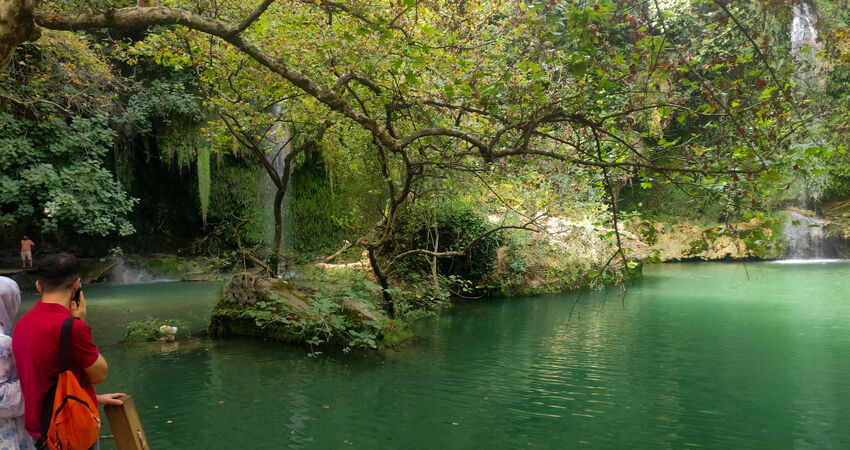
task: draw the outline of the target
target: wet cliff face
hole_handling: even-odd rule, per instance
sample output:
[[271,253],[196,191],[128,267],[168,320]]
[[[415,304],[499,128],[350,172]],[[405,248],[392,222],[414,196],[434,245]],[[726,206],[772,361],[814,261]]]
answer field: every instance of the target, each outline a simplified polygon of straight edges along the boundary
[[813,259],[836,258],[840,257],[839,248],[841,244],[841,239],[829,230],[830,222],[828,221],[800,211],[788,211],[786,215],[786,219],[783,228],[783,233],[786,246],[785,259]]

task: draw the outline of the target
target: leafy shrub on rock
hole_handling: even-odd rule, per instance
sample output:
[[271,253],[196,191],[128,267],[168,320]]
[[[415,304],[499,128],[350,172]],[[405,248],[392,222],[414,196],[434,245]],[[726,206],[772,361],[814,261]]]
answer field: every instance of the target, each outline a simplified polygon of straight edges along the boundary
[[[400,254],[411,249],[427,249],[433,251],[436,243],[438,252],[461,251],[472,241],[493,227],[484,216],[477,211],[474,205],[460,201],[451,201],[427,208],[420,205],[415,205],[407,210],[398,220],[396,233],[390,249],[390,254]],[[437,264],[438,274],[446,277],[453,276],[472,281],[481,280],[492,272],[497,250],[502,244],[500,233],[492,233],[478,240],[470,249],[467,255],[440,258]],[[405,259],[398,265],[402,274],[427,274],[431,271],[429,258],[421,256],[413,256]]]

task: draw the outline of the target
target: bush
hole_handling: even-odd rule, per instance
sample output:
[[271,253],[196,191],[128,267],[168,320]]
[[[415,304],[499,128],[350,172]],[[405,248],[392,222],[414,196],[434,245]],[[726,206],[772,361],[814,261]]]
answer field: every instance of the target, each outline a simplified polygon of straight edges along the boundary
[[[439,242],[438,251],[461,251],[473,240],[493,227],[483,215],[479,214],[471,204],[457,201],[436,205],[430,208],[415,206],[404,212],[397,221],[397,231],[391,246],[391,254],[398,254],[413,249],[426,249],[433,250],[435,237],[439,232]],[[500,233],[493,233],[479,240],[470,250],[467,255],[438,259],[438,274],[447,277],[453,276],[463,279],[477,281],[489,275],[492,271],[498,248],[502,245],[503,238]],[[404,273],[424,275],[430,273],[430,261],[422,256],[412,256],[399,263],[399,269]]]

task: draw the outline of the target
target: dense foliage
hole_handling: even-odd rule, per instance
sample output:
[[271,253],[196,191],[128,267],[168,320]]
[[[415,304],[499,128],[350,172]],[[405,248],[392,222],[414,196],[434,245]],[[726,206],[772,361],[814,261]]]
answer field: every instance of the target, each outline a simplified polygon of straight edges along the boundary
[[126,219],[136,200],[129,198],[107,170],[101,164],[110,147],[113,134],[102,116],[90,118],[74,117],[67,121],[57,118],[40,121],[18,119],[8,114],[0,114],[0,221],[7,225],[22,222],[31,223],[45,231],[65,231],[83,234],[106,235],[114,233],[125,235],[133,233],[133,225]]
[[[479,282],[492,272],[497,249],[503,243],[499,233],[490,234],[474,242],[472,241],[488,231],[493,226],[472,204],[449,201],[436,205],[432,208],[413,207],[400,216],[392,245],[389,250],[392,254],[402,253],[406,250],[423,248],[441,252],[463,251],[468,244],[471,248],[461,255],[438,259],[436,266],[438,275],[460,277],[461,279]],[[402,273],[429,273],[431,269],[431,257],[412,257],[399,263]]]

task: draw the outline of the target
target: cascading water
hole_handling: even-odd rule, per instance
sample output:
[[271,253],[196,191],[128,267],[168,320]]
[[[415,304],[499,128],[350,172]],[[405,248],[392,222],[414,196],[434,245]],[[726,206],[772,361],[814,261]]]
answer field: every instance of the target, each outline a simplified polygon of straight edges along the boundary
[[797,64],[796,78],[798,83],[807,83],[816,78],[819,89],[825,81],[820,75],[822,62],[819,56],[822,46],[818,40],[818,35],[816,27],[816,18],[812,6],[805,0],[792,7],[793,16],[791,24],[790,40],[792,57],[796,61],[804,64]]
[[146,270],[141,268],[129,267],[125,262],[123,258],[117,258],[117,262],[109,269],[108,281],[117,284],[135,284],[166,281],[176,281],[173,279],[158,277],[152,274]]
[[806,259],[826,259],[837,258],[839,254],[836,241],[825,229],[828,223],[824,220],[815,217],[811,217],[796,211],[788,211],[783,231],[787,247],[785,258],[793,260]]
[[[803,0],[792,6],[793,17],[791,22],[790,39],[792,60],[797,63],[794,77],[799,86],[795,89],[796,93],[811,95],[823,90],[824,79],[821,75],[822,62],[818,53],[823,49],[818,39],[814,9],[808,0]],[[815,261],[839,257],[838,241],[826,231],[827,221],[791,209],[787,214],[783,230],[787,248],[785,259],[792,262],[802,260]],[[809,200],[816,200],[820,195],[820,190],[815,188],[822,185],[817,179],[807,179],[803,181],[804,186],[803,193],[799,199],[799,207],[806,208]],[[794,144],[795,149],[805,148],[816,144],[812,142],[799,142]]]
[[791,24],[791,46],[792,54],[796,56],[800,55],[804,47],[815,47],[817,44],[817,32],[815,26],[815,19],[810,5],[804,1],[792,7],[793,16]]
[[[285,163],[285,159],[290,150],[290,138],[288,128],[277,122],[272,125],[266,137],[267,149],[266,156],[278,175],[282,175],[284,170]],[[266,212],[266,218],[265,237],[268,244],[272,243],[274,231],[274,216],[273,201],[278,188],[264,170],[261,176],[264,180],[262,184],[262,196],[263,206]],[[272,107],[272,112],[276,118],[281,112],[281,103],[275,103]],[[286,206],[287,200],[286,196],[283,201],[282,210],[285,213],[288,209]],[[284,246],[287,241],[287,237],[285,233],[283,238]]]

